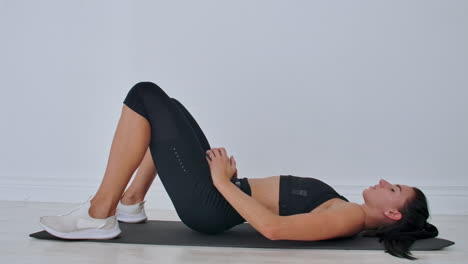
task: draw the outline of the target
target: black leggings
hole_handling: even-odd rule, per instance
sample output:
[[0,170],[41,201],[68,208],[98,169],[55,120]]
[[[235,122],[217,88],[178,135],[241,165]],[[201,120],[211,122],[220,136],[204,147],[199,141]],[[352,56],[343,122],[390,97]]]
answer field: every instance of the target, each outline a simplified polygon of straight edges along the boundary
[[[159,86],[151,82],[140,82],[133,86],[128,93],[123,103],[149,121],[151,129],[150,151],[159,177],[171,200],[181,221],[190,228],[196,231],[209,234],[220,233],[246,221],[228,202],[216,188],[213,184],[208,163],[206,159],[206,151],[211,148],[207,139],[195,120],[185,107],[177,100],[168,96]],[[240,179],[234,178],[230,180],[237,185],[243,192],[251,196],[251,191],[246,178]]]

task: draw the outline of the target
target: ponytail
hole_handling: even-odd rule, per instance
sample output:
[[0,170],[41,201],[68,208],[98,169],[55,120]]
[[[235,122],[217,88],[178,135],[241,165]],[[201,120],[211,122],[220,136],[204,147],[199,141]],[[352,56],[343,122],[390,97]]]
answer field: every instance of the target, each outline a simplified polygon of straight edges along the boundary
[[415,194],[414,198],[410,201],[402,208],[401,212],[403,216],[398,222],[387,226],[382,226],[374,230],[367,230],[363,232],[363,236],[375,236],[380,238],[379,242],[384,244],[385,252],[397,257],[413,260],[418,259],[411,255],[409,249],[414,242],[419,239],[432,238],[438,236],[438,229],[433,225],[427,222],[429,214],[426,197],[418,188],[413,187]]

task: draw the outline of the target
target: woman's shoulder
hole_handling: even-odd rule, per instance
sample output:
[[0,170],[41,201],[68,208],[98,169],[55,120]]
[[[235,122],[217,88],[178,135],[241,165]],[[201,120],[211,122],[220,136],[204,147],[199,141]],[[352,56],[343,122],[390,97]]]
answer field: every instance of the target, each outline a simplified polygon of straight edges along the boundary
[[313,210],[310,212],[319,212],[323,211],[332,210],[335,212],[343,212],[343,214],[352,212],[354,214],[363,216],[364,215],[364,211],[360,205],[356,203],[343,200],[339,198],[334,198],[329,200]]
[[345,201],[340,199],[333,199],[333,202],[328,206],[327,210],[332,210],[337,212],[339,211],[343,213],[344,214],[352,214],[358,219],[364,219],[365,217],[365,213],[363,209],[359,204],[352,202]]
[[330,206],[328,210],[332,211],[334,215],[342,217],[342,219],[346,219],[346,224],[348,227],[347,233],[342,235],[346,236],[350,236],[362,231],[365,225],[366,216],[365,212],[362,207],[358,204],[353,202],[349,202],[342,200],[341,201],[337,201]]
[[331,202],[329,206],[328,205],[328,209],[349,208],[347,209],[351,208],[357,211],[363,211],[362,206],[357,203],[346,201],[342,199],[338,198],[334,198],[329,202]]

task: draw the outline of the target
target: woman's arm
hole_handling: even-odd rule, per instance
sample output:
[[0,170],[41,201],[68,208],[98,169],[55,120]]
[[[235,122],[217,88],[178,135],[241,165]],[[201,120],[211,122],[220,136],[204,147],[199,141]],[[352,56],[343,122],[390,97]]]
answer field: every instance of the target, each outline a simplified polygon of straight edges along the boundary
[[280,216],[275,214],[254,199],[243,192],[230,181],[217,181],[216,187],[226,199],[236,210],[246,220],[258,231],[264,236],[271,240],[285,240],[314,241],[330,239],[340,237],[346,237],[351,236],[361,231],[364,225],[365,215],[361,207],[357,204],[353,203],[349,203],[338,208],[331,208],[318,212],[298,214],[287,216]]
[[229,158],[224,148],[213,148],[207,151],[207,160],[210,167],[210,171],[213,183],[218,190],[237,212],[258,231],[264,236],[269,239],[271,239],[271,234],[277,222],[279,216],[275,214],[261,204],[253,198],[242,191],[229,180],[237,173],[236,163],[233,156]]
[[207,151],[207,158],[210,168],[211,176],[214,184],[218,190],[243,218],[264,236],[271,240],[299,240],[312,241],[329,239],[339,237],[351,236],[362,230],[365,222],[365,214],[360,205],[353,203],[347,203],[344,206],[331,208],[322,211],[285,216],[276,215],[254,199],[237,188],[230,180],[236,170],[236,163],[233,157],[229,158],[224,148],[214,148]]
[[351,236],[363,230],[365,219],[365,214],[361,207],[355,203],[346,203],[346,205],[338,207],[326,209],[322,211],[298,214],[287,216],[280,216],[279,222],[271,232],[271,236],[272,240],[293,240],[314,241],[330,239],[334,238]]
[[216,181],[215,185],[218,190],[237,212],[258,231],[264,236],[272,241],[272,233],[278,221],[279,216],[269,210],[256,200],[242,191],[234,184],[229,180]]

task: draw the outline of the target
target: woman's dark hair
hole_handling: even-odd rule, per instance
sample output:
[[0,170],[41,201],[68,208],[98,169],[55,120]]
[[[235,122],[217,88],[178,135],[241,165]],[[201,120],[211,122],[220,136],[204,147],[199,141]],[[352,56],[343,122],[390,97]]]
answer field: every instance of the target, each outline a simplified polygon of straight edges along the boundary
[[433,225],[427,222],[429,215],[427,200],[425,195],[420,189],[413,187],[415,194],[411,200],[407,201],[401,210],[402,218],[394,224],[380,227],[376,229],[363,231],[363,236],[375,236],[380,238],[379,242],[383,241],[385,248],[385,252],[397,257],[413,260],[418,259],[411,255],[409,249],[416,239],[432,238],[438,236],[438,229]]

